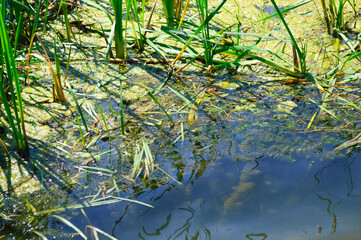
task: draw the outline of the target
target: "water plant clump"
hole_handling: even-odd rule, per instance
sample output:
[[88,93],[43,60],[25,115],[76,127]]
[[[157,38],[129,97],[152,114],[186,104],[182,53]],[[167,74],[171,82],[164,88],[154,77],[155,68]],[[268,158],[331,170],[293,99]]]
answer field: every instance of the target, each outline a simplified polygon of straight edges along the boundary
[[[60,236],[61,232],[56,228],[67,227],[69,237],[99,235],[112,239],[121,238],[107,227],[99,228],[87,214],[97,207],[104,209],[105,214],[122,215],[123,207],[136,213],[138,204],[147,209],[170,190],[186,187],[185,193],[223,161],[227,159],[237,163],[243,175],[230,179],[235,187],[218,198],[217,212],[224,216],[232,215],[232,209],[240,208],[265,175],[257,166],[273,161],[289,164],[300,162],[311,165],[357,154],[360,141],[360,51],[358,1],[259,1],[253,2],[200,0],[194,1],[122,1],[98,2],[87,0],[81,3],[65,1],[31,3],[2,2],[1,18],[0,95],[0,161],[1,165],[0,198],[0,238],[25,232],[24,238]],[[27,223],[30,227],[22,229],[19,223]],[[6,208],[16,202],[18,207]],[[209,184],[209,193],[215,187]]]

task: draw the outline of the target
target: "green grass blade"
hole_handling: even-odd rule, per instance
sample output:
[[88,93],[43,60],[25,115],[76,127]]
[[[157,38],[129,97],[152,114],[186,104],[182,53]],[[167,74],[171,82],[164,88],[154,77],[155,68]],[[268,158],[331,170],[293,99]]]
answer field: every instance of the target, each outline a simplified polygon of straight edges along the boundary
[[51,113],[38,102],[33,98],[30,96],[31,99],[36,103],[38,107],[47,112],[52,119],[57,122],[57,123],[61,128],[63,130],[63,134],[65,134],[65,130],[62,125]]
[[[194,33],[194,35],[198,35],[203,29],[213,18],[218,12],[226,2],[228,0],[222,0],[222,1],[208,16],[201,24]],[[174,65],[177,60],[179,59],[182,54],[190,44],[193,41],[194,37],[191,37],[184,46],[181,51],[177,57],[174,61],[172,65]]]
[[[43,4],[43,1],[41,0],[38,5],[38,7],[36,11],[35,22],[34,20],[33,27],[31,35],[32,36],[34,35],[38,27],[38,25],[40,17],[40,11]],[[28,51],[31,52],[31,51],[32,50]],[[31,50],[31,45],[30,48]],[[30,4],[29,6],[31,6]]]
[[360,56],[361,56],[361,51],[356,53],[355,53],[347,59],[342,63],[341,70],[343,69],[347,62],[348,62]]
[[20,14],[19,19],[17,25],[16,33],[15,37],[14,48],[14,56],[16,56],[17,52],[18,41],[21,33],[22,32],[22,28],[21,28],[23,24],[23,16],[24,15]]
[[[13,51],[10,42],[9,36],[7,32],[7,28],[6,28],[3,14],[1,12],[0,17],[0,39],[2,56],[4,57],[8,76],[10,80],[10,88],[12,100],[14,107],[15,111],[15,116],[17,127],[17,135],[15,135],[18,139],[18,149],[21,154],[25,154],[29,149],[29,148],[26,136],[24,121],[24,112],[22,99],[21,94],[21,89],[16,67]],[[16,87],[14,92],[13,83],[13,79]],[[15,100],[15,92],[16,91],[16,95],[17,103]],[[20,109],[18,114],[17,106]]]
[[310,101],[316,105],[322,110],[334,117],[335,119],[339,119],[333,112],[333,111],[327,109],[321,105],[317,103],[317,102],[310,98],[309,99]]
[[89,0],[83,0],[83,2],[87,3],[87,4],[96,8],[100,10],[107,16],[111,23],[113,23],[113,20],[108,11],[103,7],[97,3],[93,1]]
[[[274,0],[271,0],[272,3],[277,13],[285,27],[293,44],[296,49],[299,59],[302,60],[304,53],[302,52],[301,51],[290,29],[281,12]],[[302,69],[301,73],[305,73],[306,69]],[[304,64],[300,63],[302,67],[302,65]]]
[[105,63],[106,65],[109,58],[109,55],[111,51],[112,43],[114,39],[115,29],[115,21],[112,26],[108,41],[109,41],[108,43],[105,59]]
[[[308,1],[304,1],[298,2],[294,4],[289,5],[287,8],[279,12],[282,14],[286,13],[297,8],[314,1],[315,0],[306,0]],[[255,22],[260,22],[279,15],[277,14],[279,13],[275,13],[275,14],[270,15],[260,20],[259,20]]]
[[[179,41],[184,44],[187,44],[187,41],[184,39],[179,36],[181,36],[188,37],[186,38],[192,37],[196,39],[202,40],[203,39],[198,36],[190,33],[188,33],[177,29],[173,29],[165,26],[161,26],[161,31],[162,31],[173,37],[175,39]],[[199,54],[198,53],[193,47],[189,46],[188,47],[188,48],[192,53],[197,54]]]
[[172,91],[182,99],[188,104],[191,104],[192,102],[192,100],[188,99],[188,98],[173,87],[172,86],[168,86],[168,88]]
[[69,83],[68,85],[68,88],[73,98],[76,105],[81,118],[83,124],[87,132],[89,132],[89,130],[85,119],[81,108],[79,104],[71,87]]
[[356,105],[356,104],[346,99],[339,96],[337,96],[338,99],[346,103],[350,106],[357,109],[357,110],[361,111],[361,107],[360,105]]
[[81,134],[81,139],[83,143],[84,148],[86,145],[84,135],[82,130],[80,121],[79,120],[78,116],[76,116],[77,123],[79,128],[80,136]]
[[[0,96],[2,103],[4,106],[5,110],[9,123],[10,126],[13,132],[14,138],[16,142],[17,147],[18,146],[20,145],[19,140],[18,130],[15,123],[14,118],[11,111],[9,101],[8,103],[7,97],[5,91],[5,85],[3,77],[3,60],[4,59],[0,58],[1,67],[0,72]],[[0,45],[1,50],[3,50],[1,47]]]
[[99,112],[101,115],[104,125],[105,128],[107,132],[109,139],[110,141],[111,139],[108,126],[105,119],[104,115],[98,103],[97,105]]
[[93,226],[88,225],[87,227],[86,225],[86,228],[90,228],[91,229],[95,232],[98,232],[102,234],[110,239],[115,240],[119,240],[119,239],[114,237],[107,233],[101,230],[100,229]]
[[88,239],[84,233],[78,228],[76,226],[66,219],[60,216],[56,215],[49,215],[58,219],[64,223],[68,226],[73,229],[84,239]]
[[[61,6],[63,10],[64,20],[66,28],[66,30],[67,42],[71,42],[71,34],[69,22],[67,9],[67,5],[64,2],[64,0],[62,0],[61,5]],[[60,11],[60,6],[59,9]]]
[[164,62],[167,62],[167,60],[162,50],[156,46],[157,45],[153,43],[150,39],[146,38],[145,41],[148,45],[148,46],[152,48],[163,58]]
[[150,92],[148,92],[148,94],[153,100],[162,110],[166,115],[172,123],[174,126],[174,123],[172,119],[163,107],[159,102],[155,96]]

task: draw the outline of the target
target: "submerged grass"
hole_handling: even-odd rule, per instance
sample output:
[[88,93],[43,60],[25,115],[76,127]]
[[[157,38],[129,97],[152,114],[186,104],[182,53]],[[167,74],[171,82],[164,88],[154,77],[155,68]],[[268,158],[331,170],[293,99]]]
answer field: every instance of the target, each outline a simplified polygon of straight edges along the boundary
[[130,174],[130,179],[134,179],[138,178],[141,173],[144,172],[144,178],[149,178],[151,173],[153,172],[155,167],[154,160],[152,154],[148,145],[145,141],[146,140],[142,139],[142,147],[138,144],[136,144],[136,149],[133,160],[133,168]]

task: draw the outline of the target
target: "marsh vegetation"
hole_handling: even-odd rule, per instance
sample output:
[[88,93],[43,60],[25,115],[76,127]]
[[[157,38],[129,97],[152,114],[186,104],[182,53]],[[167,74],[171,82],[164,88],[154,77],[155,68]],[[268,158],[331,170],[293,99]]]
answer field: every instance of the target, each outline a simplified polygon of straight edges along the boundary
[[[33,1],[1,0],[0,5],[0,165],[0,239],[100,238],[115,239],[233,239],[235,235],[250,239],[294,239],[302,235],[303,239],[358,239],[360,229],[352,223],[360,221],[356,209],[360,202],[361,180],[358,176],[360,155],[361,4],[359,0],[248,1],[232,0],[153,0],[81,0],[37,0]],[[287,229],[278,229],[270,218],[278,219]]]

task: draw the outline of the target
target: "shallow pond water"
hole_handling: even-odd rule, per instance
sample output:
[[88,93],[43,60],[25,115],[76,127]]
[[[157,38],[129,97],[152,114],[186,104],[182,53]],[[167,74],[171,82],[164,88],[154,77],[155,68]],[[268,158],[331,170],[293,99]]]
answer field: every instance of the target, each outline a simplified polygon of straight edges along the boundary
[[[32,161],[39,165],[31,172],[35,182],[32,188],[20,184],[15,186],[20,198],[0,204],[5,214],[0,216],[0,239],[35,239],[34,229],[50,239],[81,239],[74,229],[53,215],[60,215],[91,237],[89,226],[93,226],[119,239],[267,239],[284,240],[303,239],[361,239],[360,217],[361,177],[357,174],[361,168],[359,146],[337,152],[334,148],[355,137],[360,131],[360,112],[353,107],[359,105],[359,65],[351,63],[346,68],[356,73],[339,79],[357,86],[344,92],[333,89],[335,95],[344,96],[355,105],[346,105],[323,98],[315,85],[304,83],[292,85],[281,83],[278,71],[261,66],[257,62],[245,60],[240,68],[204,74],[204,66],[197,63],[174,75],[156,97],[173,119],[174,126],[147,93],[158,88],[167,77],[168,73],[161,64],[136,63],[120,67],[116,64],[104,64],[95,60],[88,63],[72,61],[68,79],[85,114],[85,121],[91,129],[83,145],[75,118],[77,111],[73,97],[66,91],[68,104],[44,104],[63,124],[65,136],[59,136],[60,127],[47,113],[41,112],[35,104],[27,107],[32,147]],[[288,23],[298,26],[291,29],[300,43],[308,43],[308,67],[311,73],[320,77],[338,64],[326,58],[335,55],[334,44],[319,21],[322,17],[315,5],[310,5],[300,14],[294,10],[285,14]],[[267,34],[280,26],[277,18],[257,24],[262,19],[275,11],[267,1],[260,1],[242,2],[241,8],[230,2],[227,10],[217,15],[216,25],[234,21],[244,24],[244,44],[248,46],[256,41],[252,34]],[[148,143],[158,168],[148,177],[144,177],[144,172],[133,182],[130,177],[136,146],[144,140]],[[34,69],[34,74],[40,78],[24,91],[25,99],[30,103],[30,96],[41,102],[51,96],[51,72]],[[103,59],[107,44],[97,33],[81,35],[90,59]],[[101,199],[106,196],[127,197],[149,204],[154,208],[125,201],[93,207],[86,204],[93,199]],[[292,50],[276,40],[267,39],[262,46],[273,51],[282,48],[282,57]],[[126,135],[120,134],[120,104],[122,100],[125,108]],[[105,132],[95,104],[102,108],[111,133]],[[91,14],[85,9],[84,18],[92,25],[101,14]],[[305,130],[311,118],[324,107],[331,111],[319,114],[309,130]],[[148,50],[139,56],[147,57],[157,54]],[[74,59],[83,58],[81,51],[75,51]],[[96,42],[104,46],[98,51],[92,44]],[[353,18],[350,25],[359,26],[359,21]],[[290,1],[281,1],[280,6],[287,6]],[[167,39],[163,43],[179,44]],[[71,180],[70,186],[59,184]],[[184,66],[179,60],[175,68]],[[48,169],[54,170],[54,174],[47,174]],[[329,117],[333,112],[339,119]],[[2,186],[6,192],[6,181]],[[101,239],[108,239],[100,233]],[[24,189],[30,190],[27,196]],[[6,214],[11,217],[4,220]],[[65,62],[62,67],[65,73]]]
[[[279,121],[271,119],[261,121],[255,113],[243,114],[244,121],[216,121],[205,126],[200,130],[197,123],[190,129],[184,142],[166,142],[155,154],[156,162],[161,163],[162,167],[182,185],[174,181],[164,184],[149,184],[149,188],[137,193],[137,200],[153,205],[154,208],[133,204],[121,203],[85,209],[88,220],[81,214],[74,216],[74,211],[68,211],[63,216],[71,219],[71,222],[82,229],[90,224],[120,239],[307,239],[359,239],[361,232],[359,225],[361,218],[359,213],[361,200],[361,178],[358,173],[361,168],[361,153],[352,150],[347,154],[333,151],[341,136],[337,133],[332,136],[321,132],[309,133],[288,129]],[[64,227],[64,231],[73,231]]]

